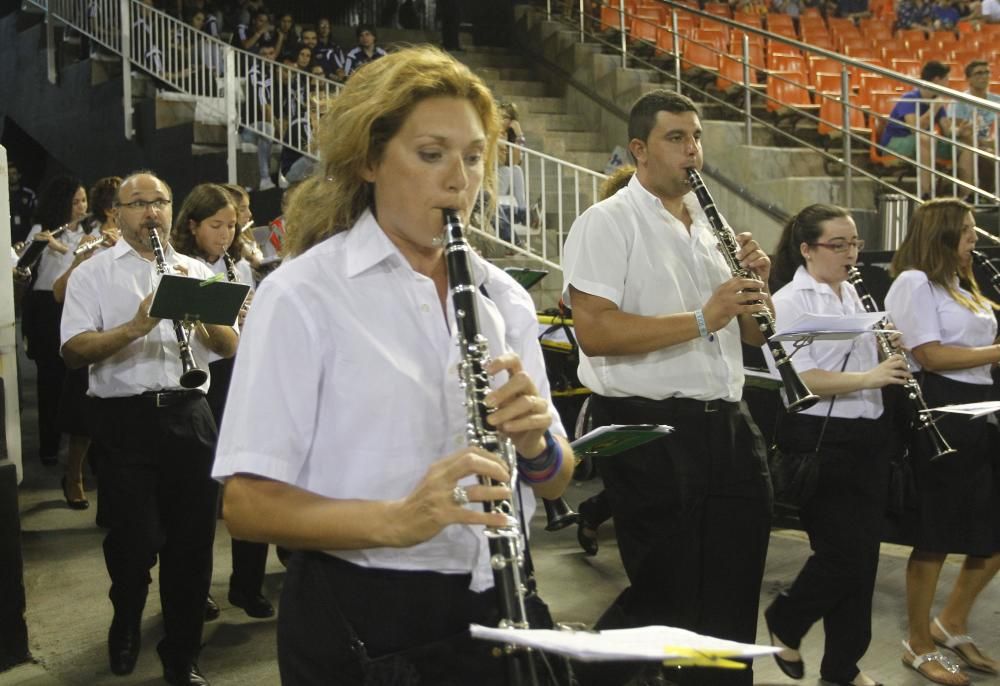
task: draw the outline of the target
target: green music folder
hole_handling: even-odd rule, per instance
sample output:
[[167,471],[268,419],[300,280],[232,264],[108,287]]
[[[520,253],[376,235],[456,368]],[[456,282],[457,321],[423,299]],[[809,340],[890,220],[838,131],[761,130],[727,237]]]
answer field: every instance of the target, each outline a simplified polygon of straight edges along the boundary
[[205,280],[184,276],[167,274],[162,276],[154,295],[150,310],[150,316],[163,319],[229,326],[234,324],[250,290],[248,285],[212,279]]
[[529,290],[547,275],[548,271],[544,270],[514,267],[508,267],[503,270],[515,279],[525,290]]
[[608,457],[616,455],[648,442],[662,437],[673,431],[672,427],[665,425],[642,424],[638,425],[611,425],[600,427],[570,443],[577,457],[589,456],[594,457]]

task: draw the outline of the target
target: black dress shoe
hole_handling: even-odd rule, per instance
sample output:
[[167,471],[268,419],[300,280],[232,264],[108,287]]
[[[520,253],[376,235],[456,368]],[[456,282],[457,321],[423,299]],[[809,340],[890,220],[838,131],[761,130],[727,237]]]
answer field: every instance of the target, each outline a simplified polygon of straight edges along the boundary
[[165,681],[172,686],[210,686],[209,682],[200,671],[196,663],[192,663],[179,665],[173,665],[163,662],[163,676]]
[[63,476],[61,482],[62,491],[67,504],[70,509],[79,510],[84,510],[89,508],[90,504],[86,497],[78,500],[71,500],[68,493],[66,476]]
[[220,609],[218,605],[209,593],[207,597],[205,605],[205,613],[204,618],[206,622],[215,621],[220,615]]
[[260,593],[248,593],[235,589],[230,589],[228,596],[228,600],[233,606],[241,608],[245,611],[248,616],[255,618],[266,618],[274,616],[274,609],[272,604]]
[[112,672],[117,675],[128,675],[134,671],[140,647],[140,634],[138,628],[130,629],[119,628],[113,622],[108,635],[109,666]]
[[[774,653],[773,656],[778,667],[785,675],[793,679],[801,679],[804,677],[805,669],[803,660],[788,660],[781,657],[778,653]],[[769,607],[764,614],[771,645],[775,646],[774,632],[772,630],[769,615],[771,608]]]

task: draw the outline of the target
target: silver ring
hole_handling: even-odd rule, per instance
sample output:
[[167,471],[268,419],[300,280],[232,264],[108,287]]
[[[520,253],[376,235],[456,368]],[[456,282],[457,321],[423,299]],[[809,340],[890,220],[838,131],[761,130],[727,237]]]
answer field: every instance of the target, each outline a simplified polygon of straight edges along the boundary
[[459,506],[464,506],[470,503],[467,490],[459,485],[452,490],[452,499],[455,504]]

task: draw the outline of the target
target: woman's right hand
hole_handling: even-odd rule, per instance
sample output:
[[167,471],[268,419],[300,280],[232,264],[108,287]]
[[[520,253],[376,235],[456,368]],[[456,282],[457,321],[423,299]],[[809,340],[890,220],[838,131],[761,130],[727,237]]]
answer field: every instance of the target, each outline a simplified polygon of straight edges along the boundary
[[906,361],[901,354],[894,354],[887,358],[878,365],[867,372],[867,382],[866,387],[870,389],[878,389],[888,385],[904,385],[912,378]]
[[[430,466],[422,479],[408,496],[393,503],[391,539],[396,547],[408,547],[424,542],[435,536],[447,525],[460,524],[502,527],[508,524],[506,515],[499,513],[486,513],[480,508],[471,508],[455,502],[454,493],[460,482],[471,476],[483,476],[505,484],[510,478],[506,468],[497,457],[480,448],[466,447],[435,462]],[[512,496],[507,486],[486,486],[478,483],[464,486],[469,503],[506,499]]]

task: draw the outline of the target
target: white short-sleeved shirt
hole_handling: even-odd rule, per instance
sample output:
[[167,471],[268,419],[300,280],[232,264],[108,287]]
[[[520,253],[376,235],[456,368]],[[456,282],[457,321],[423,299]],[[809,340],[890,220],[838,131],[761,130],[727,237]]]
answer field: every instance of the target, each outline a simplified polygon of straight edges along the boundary
[[[977,347],[992,345],[997,335],[997,324],[993,312],[988,308],[980,308],[974,313],[952,298],[945,289],[930,282],[922,270],[906,270],[893,281],[885,300],[886,309],[896,327],[902,334],[904,348],[911,349],[936,340],[943,345],[962,347]],[[954,380],[972,384],[987,385],[992,383],[989,364],[967,369],[934,372]],[[956,277],[955,288],[971,299],[971,294],[960,288]],[[912,359],[913,369],[919,369],[919,363]]]
[[[367,211],[349,231],[339,233],[285,264],[260,285],[242,335],[213,472],[218,479],[245,472],[288,483],[332,499],[396,500],[410,493],[432,463],[467,445],[464,397],[456,370],[459,359],[453,312],[449,301],[446,320],[433,280],[415,272]],[[550,397],[537,331],[536,314],[530,296],[504,272],[473,255],[473,272],[489,296],[477,291],[480,327],[494,357],[505,351],[516,352],[544,398]],[[472,574],[473,591],[493,586],[483,528],[451,524],[432,539],[407,549],[381,548],[327,552],[356,564],[370,567]],[[521,487],[526,522],[531,517],[535,501],[529,487]],[[566,435],[555,411],[552,432]],[[461,483],[476,483],[471,476]]]
[[981,8],[981,12],[984,18],[990,21],[1000,21],[1000,0],[982,0]]
[[[74,260],[74,251],[86,234],[77,224],[74,229],[67,229],[58,237],[59,241],[67,246],[68,250],[62,254],[48,246],[44,251],[37,264],[37,277],[33,286],[33,290],[40,291],[52,291],[55,281],[69,269]],[[37,224],[32,227],[25,243],[30,243],[41,230],[41,225]]]
[[[568,287],[612,301],[621,311],[646,316],[692,312],[702,307],[718,286],[732,276],[705,215],[693,192],[683,198],[692,220],[690,231],[663,207],[661,202],[633,176],[628,185],[610,198],[591,206],[575,221],[565,244],[563,262],[563,299],[572,306]],[[600,395],[616,397],[636,396],[654,399],[673,397],[737,401],[741,398],[744,379],[739,324],[735,318],[715,334],[713,342],[702,337],[645,354],[592,357],[580,352],[579,376],[582,383]]]
[[[61,325],[61,344],[84,332],[109,330],[132,320],[141,301],[154,290],[159,281],[155,263],[140,256],[123,238],[113,247],[102,251],[78,266],[69,277]],[[181,389],[179,380],[183,372],[176,335],[171,321],[164,320],[145,336],[129,344],[107,359],[89,366],[89,395],[104,398],[130,396],[152,391]],[[166,264],[171,267],[178,265],[186,267],[188,276],[205,279],[213,277],[211,270],[201,262],[177,252],[165,243],[164,256]],[[207,371],[209,349],[193,334],[189,340],[194,359],[199,367]],[[210,379],[198,389],[207,392]]]
[[[818,281],[801,265],[790,282],[773,294],[772,299],[777,319],[791,324],[804,314],[817,314],[851,316],[866,311],[853,285],[845,281],[841,285],[841,297],[837,296],[829,284]],[[874,335],[866,334],[844,341],[818,340],[799,349],[792,358],[793,367],[800,373],[815,369],[837,372],[866,372],[879,364],[877,343]],[[832,417],[877,419],[884,412],[881,389],[866,389],[837,395],[831,411],[829,398],[825,398],[811,407],[800,411],[803,414],[826,417],[829,412]],[[769,348],[765,345],[763,349],[769,368],[776,373],[777,369]],[[782,343],[787,353],[793,353],[792,345]]]

